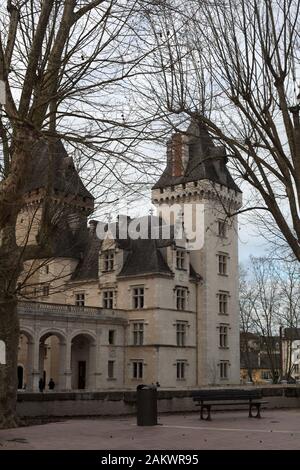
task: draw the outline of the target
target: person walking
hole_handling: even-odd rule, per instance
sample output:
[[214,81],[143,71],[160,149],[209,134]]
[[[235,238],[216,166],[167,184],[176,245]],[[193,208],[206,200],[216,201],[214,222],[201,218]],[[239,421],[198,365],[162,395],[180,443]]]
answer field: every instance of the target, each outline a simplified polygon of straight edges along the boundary
[[44,381],[43,378],[40,378],[39,383],[39,388],[40,392],[44,392],[43,391],[45,387]]

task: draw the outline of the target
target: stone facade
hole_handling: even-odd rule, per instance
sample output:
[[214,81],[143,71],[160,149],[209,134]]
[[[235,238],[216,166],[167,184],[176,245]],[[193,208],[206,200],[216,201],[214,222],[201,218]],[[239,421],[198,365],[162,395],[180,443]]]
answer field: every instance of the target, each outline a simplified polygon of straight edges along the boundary
[[[228,172],[223,148],[215,146],[205,130],[191,125],[185,135],[175,134],[168,145],[167,169],[152,190],[152,202],[157,208],[158,216],[125,221],[126,228],[147,222],[160,230],[166,226],[169,213],[176,206],[181,212],[174,217],[168,238],[161,234],[155,239],[124,239],[120,236],[121,218],[116,224],[118,236],[101,241],[97,236],[97,222],[91,221],[88,230],[86,221],[92,207],[92,196],[85,193],[77,181],[80,192],[72,196],[72,190],[62,192],[63,180],[56,194],[56,207],[62,204],[73,217],[65,217],[49,231],[51,240],[46,249],[39,250],[33,262],[28,255],[20,281],[20,296],[19,311],[21,326],[21,337],[19,351],[19,386],[31,390],[38,390],[40,378],[45,376],[46,388],[50,377],[54,379],[56,390],[86,389],[91,390],[116,389],[135,389],[139,383],[159,383],[162,388],[192,388],[196,386],[218,384],[238,384],[240,380],[239,363],[238,262],[237,217],[226,218],[226,213],[236,211],[241,205],[241,194]],[[192,213],[200,208],[201,216],[197,235],[199,243],[191,244],[185,220],[185,213],[192,208]],[[43,209],[37,211],[39,220],[43,220],[44,205],[41,188],[31,187],[28,196],[28,201],[32,201],[32,190],[40,197],[34,203]],[[35,218],[30,239],[31,248],[39,245],[39,227]],[[30,202],[28,212],[24,206],[21,223],[26,225],[33,209]],[[183,225],[183,233],[177,237],[175,228]],[[19,232],[19,240],[24,239],[23,227]],[[62,161],[68,157],[63,153]]]

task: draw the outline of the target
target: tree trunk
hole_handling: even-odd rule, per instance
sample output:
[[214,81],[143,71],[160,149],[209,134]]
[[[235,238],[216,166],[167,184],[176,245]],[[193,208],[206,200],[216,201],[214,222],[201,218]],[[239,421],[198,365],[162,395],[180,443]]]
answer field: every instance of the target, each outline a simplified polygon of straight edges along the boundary
[[15,140],[15,147],[9,175],[0,185],[0,339],[6,344],[6,365],[0,365],[0,428],[13,427],[18,425],[18,419],[16,413],[17,385],[17,369],[19,334],[19,323],[17,311],[17,283],[22,267],[23,250],[16,244],[16,228],[17,216],[24,203],[23,198],[23,189],[28,177],[28,163],[30,156],[30,146],[34,140],[32,136],[32,132],[24,127],[20,129]]
[[8,299],[6,302],[4,299],[0,299],[0,339],[3,340],[6,346],[6,364],[0,366],[0,429],[18,426],[18,419],[16,415],[17,383],[17,364],[18,354],[19,332],[19,323],[17,311],[17,304],[16,299]]

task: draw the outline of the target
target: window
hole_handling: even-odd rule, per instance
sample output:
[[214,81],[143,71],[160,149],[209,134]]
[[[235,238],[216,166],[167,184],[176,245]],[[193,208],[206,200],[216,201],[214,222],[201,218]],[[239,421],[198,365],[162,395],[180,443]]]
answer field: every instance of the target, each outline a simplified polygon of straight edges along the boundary
[[299,364],[294,364],[294,373],[298,374],[299,372]]
[[75,296],[75,305],[78,306],[84,306],[85,304],[85,293],[76,293]]
[[225,221],[219,220],[218,223],[218,236],[224,238],[226,237],[227,233],[227,227]]
[[186,365],[185,361],[181,361],[181,360],[176,362],[176,376],[178,380],[182,380],[185,379],[185,371]]
[[185,346],[186,334],[186,323],[178,321],[176,324],[176,342],[177,346],[181,347]]
[[224,325],[221,325],[219,328],[219,346],[222,348],[227,348],[228,346],[228,327]]
[[109,345],[114,345],[115,343],[115,330],[109,330],[108,339]]
[[271,377],[271,372],[269,371],[262,371],[261,374],[261,378],[264,380],[269,380],[273,377]]
[[133,323],[133,344],[138,346],[143,345],[144,341],[144,323],[140,322],[136,322],[138,323]]
[[220,364],[220,379],[228,379],[228,366],[229,366],[228,362],[224,361],[221,361]]
[[143,361],[135,361],[132,363],[133,371],[133,378],[136,379],[142,379],[143,377]]
[[42,286],[42,295],[45,296],[49,296],[49,286],[50,285],[46,284]]
[[219,254],[218,257],[218,264],[219,274],[223,275],[227,275],[227,262],[228,256],[224,254]]
[[103,308],[109,309],[113,309],[113,306],[114,294],[112,290],[106,290],[108,291],[103,291]]
[[109,251],[104,254],[104,271],[112,271],[114,268],[114,253],[111,251]]
[[108,361],[108,377],[109,379],[113,379],[114,377],[114,361]]
[[219,312],[217,312],[221,315],[227,315],[228,313],[228,293],[220,293],[218,294],[219,304]]
[[184,269],[185,267],[185,252],[182,250],[176,250],[176,268],[179,269]]
[[142,287],[135,287],[137,288],[133,288],[133,308],[135,309],[139,309],[144,307],[144,288]]
[[185,310],[186,306],[186,289],[184,288],[177,288],[176,291],[176,304],[177,310]]

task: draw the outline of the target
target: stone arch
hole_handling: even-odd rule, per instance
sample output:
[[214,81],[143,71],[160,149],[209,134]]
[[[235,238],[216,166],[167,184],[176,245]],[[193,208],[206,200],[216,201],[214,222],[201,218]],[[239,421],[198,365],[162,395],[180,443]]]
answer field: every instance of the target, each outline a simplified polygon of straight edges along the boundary
[[[25,389],[31,390],[33,386],[33,372],[34,352],[35,336],[34,332],[31,328],[22,326],[20,328],[18,350],[18,366],[23,366],[22,380],[22,388],[27,388]],[[21,372],[22,371],[18,370],[18,385],[21,385]]]
[[70,335],[71,349],[71,366],[72,374],[71,383],[72,389],[87,389],[91,390],[95,388],[95,378],[96,356],[96,335],[92,332],[88,330],[76,330]]
[[72,342],[75,337],[79,335],[82,335],[88,337],[92,342],[96,342],[96,335],[93,331],[84,329],[76,329],[78,330],[74,330],[70,335],[68,339]]
[[57,328],[49,327],[39,332],[39,343],[42,339],[46,339],[50,337],[51,336],[57,336],[57,337],[60,341],[65,343],[67,339],[66,335],[64,331],[64,330]]
[[34,331],[27,327],[21,326],[20,329],[20,336],[23,335],[25,335],[30,342],[34,342]]
[[45,390],[48,390],[48,384],[51,378],[55,384],[55,389],[59,390],[64,388],[64,377],[67,339],[64,329],[49,327],[40,331],[38,336],[39,350],[39,376],[44,379],[44,386]]

